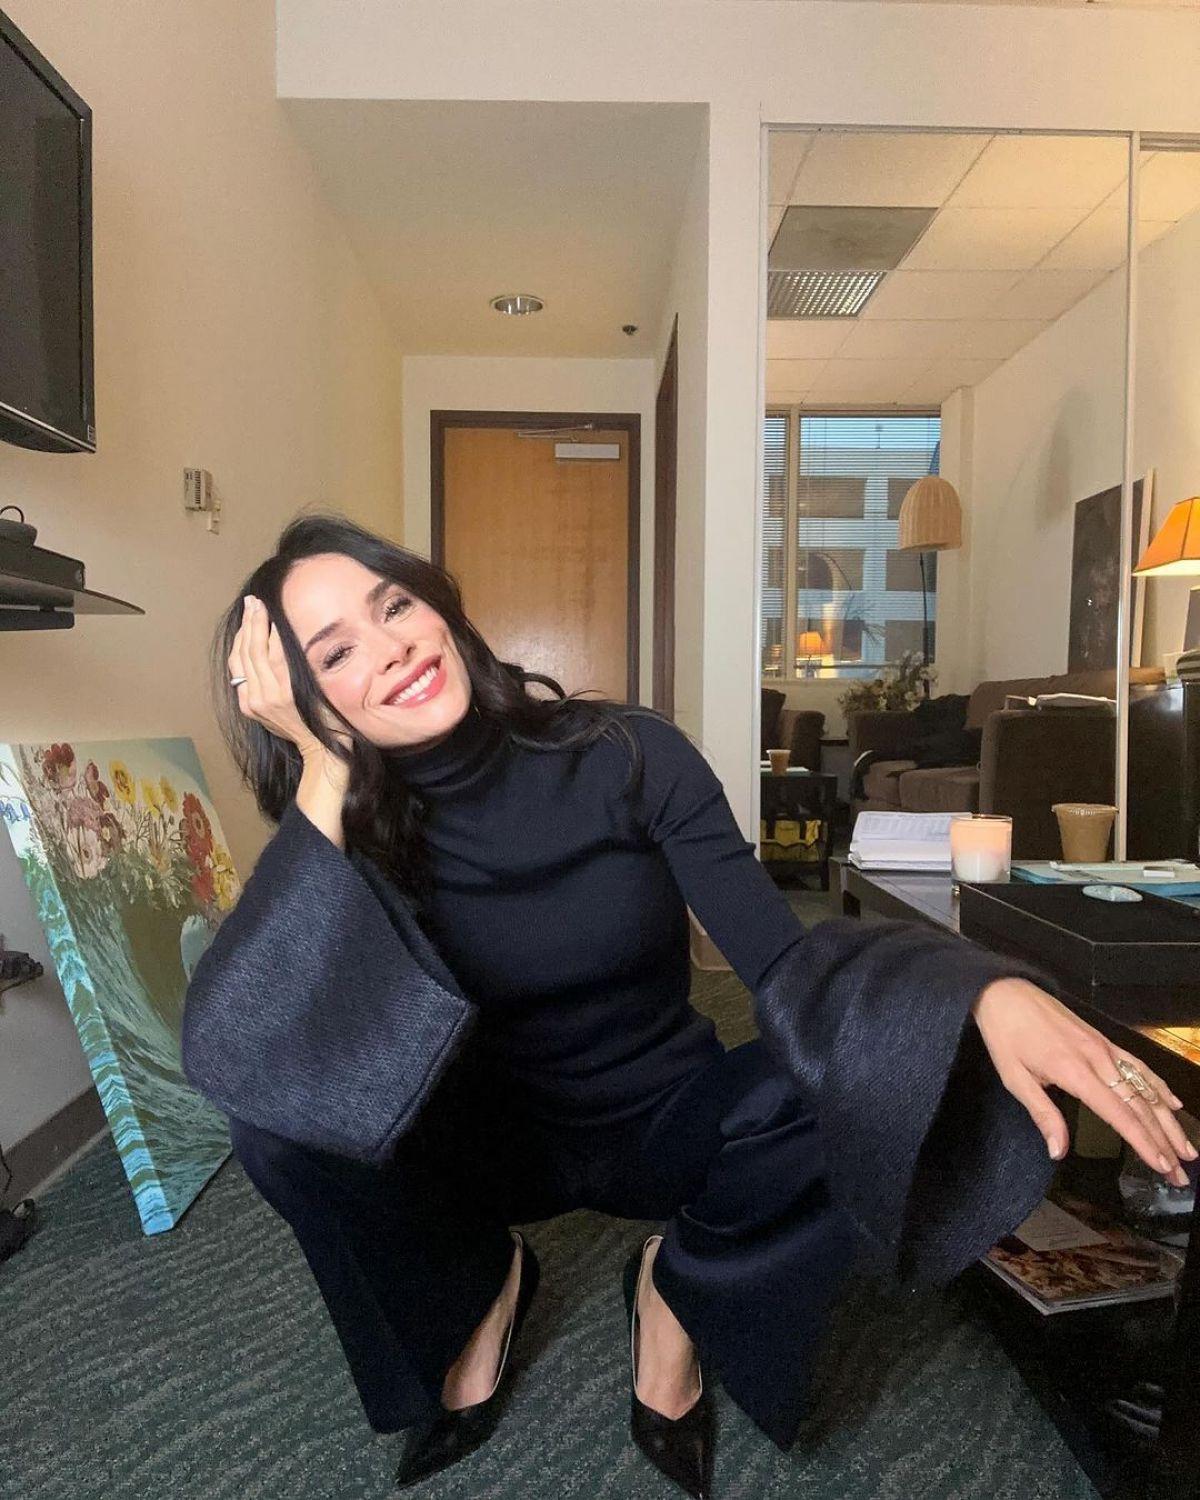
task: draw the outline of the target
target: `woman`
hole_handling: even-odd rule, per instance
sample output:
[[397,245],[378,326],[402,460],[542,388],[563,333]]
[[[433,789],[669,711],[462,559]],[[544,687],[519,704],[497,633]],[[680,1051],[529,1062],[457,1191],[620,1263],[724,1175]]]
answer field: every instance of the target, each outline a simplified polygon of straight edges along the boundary
[[[713,1436],[701,1362],[780,1447],[794,1440],[821,1323],[855,1248],[875,1248],[903,1273],[950,1276],[1025,1216],[1067,1146],[1067,1127],[1045,1086],[1061,1086],[1109,1120],[1154,1168],[1186,1182],[1178,1157],[1193,1157],[1166,1087],[1032,983],[1024,966],[912,925],[827,922],[806,933],[741,836],[718,780],[686,736],[662,716],[612,702],[566,698],[550,680],[498,661],[463,613],[457,585],[443,570],[335,515],[294,520],[223,621],[215,646],[223,728],[260,807],[280,828],[192,980],[184,1022],[187,1075],[230,1113],[234,1149],[260,1193],[291,1224],[330,1311],[371,1427],[411,1430],[396,1481],[408,1485],[459,1459],[490,1435],[506,1385],[510,1351],[538,1282],[534,1252],[509,1226],[583,1207],[666,1224],[625,1267],[631,1328],[631,1432],[647,1457],[693,1496],[709,1494]],[[265,979],[312,994],[317,1025],[336,1025],[351,996],[380,994],[408,956],[380,911],[387,894],[352,874],[373,864],[404,897],[477,1012],[476,1024],[418,1116],[383,1162],[364,1162],[262,1126],[272,1071],[247,1055],[208,1065],[220,1034],[212,976],[236,977],[247,1007],[271,1013]],[[763,1039],[728,1051],[689,1005],[688,905],[753,994]],[[528,693],[529,680],[555,688],[554,699]]]

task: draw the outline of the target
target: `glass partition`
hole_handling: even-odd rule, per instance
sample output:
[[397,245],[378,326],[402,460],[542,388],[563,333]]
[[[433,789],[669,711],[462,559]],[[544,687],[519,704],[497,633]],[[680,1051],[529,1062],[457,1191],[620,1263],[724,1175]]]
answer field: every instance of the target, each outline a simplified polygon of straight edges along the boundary
[[[762,685],[784,694],[786,707],[823,712],[826,739],[855,741],[852,716],[865,708],[912,709],[925,697],[960,700],[954,778],[980,811],[1012,812],[1017,857],[1052,858],[1061,852],[1052,801],[1114,802],[1124,755],[1127,675],[1117,670],[1119,633],[1138,688],[1160,624],[1137,610],[1120,544],[1125,492],[1149,490],[1150,453],[1126,454],[1127,250],[1130,144],[1124,135],[774,129],[769,140],[760,633]],[[897,751],[892,761],[909,765],[873,788],[901,810],[941,810],[947,803],[934,766]],[[1041,721],[1023,737],[993,715],[1064,690],[1097,700],[1072,721]]]

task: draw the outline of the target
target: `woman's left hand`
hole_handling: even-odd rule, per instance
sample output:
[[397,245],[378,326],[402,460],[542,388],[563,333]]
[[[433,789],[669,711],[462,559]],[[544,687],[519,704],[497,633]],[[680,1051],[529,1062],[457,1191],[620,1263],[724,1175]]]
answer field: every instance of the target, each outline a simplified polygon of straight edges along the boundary
[[[1115,1045],[1046,992],[1024,979],[1004,978],[987,985],[973,1006],[974,1017],[1003,1084],[1026,1108],[1045,1139],[1054,1160],[1066,1155],[1069,1134],[1064,1118],[1046,1092],[1046,1085],[1056,1086],[1075,1096],[1128,1142],[1148,1166],[1182,1187],[1189,1181],[1179,1159],[1196,1160],[1197,1154],[1173,1115],[1182,1103],[1142,1061]],[[1154,1104],[1141,1097],[1118,1073],[1118,1058],[1134,1065],[1158,1097]]]

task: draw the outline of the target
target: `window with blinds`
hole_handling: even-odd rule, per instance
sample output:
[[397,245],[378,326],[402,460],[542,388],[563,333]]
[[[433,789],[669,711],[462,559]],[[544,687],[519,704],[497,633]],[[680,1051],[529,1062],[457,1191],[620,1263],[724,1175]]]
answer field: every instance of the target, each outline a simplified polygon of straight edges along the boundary
[[[871,677],[909,651],[922,651],[922,582],[918,555],[897,550],[898,513],[905,494],[915,479],[938,470],[940,416],[879,414],[815,415],[792,408],[769,411],[764,418],[764,510],[762,536],[762,676],[784,681],[802,677]],[[931,658],[934,644],[936,588],[935,554],[925,555]]]

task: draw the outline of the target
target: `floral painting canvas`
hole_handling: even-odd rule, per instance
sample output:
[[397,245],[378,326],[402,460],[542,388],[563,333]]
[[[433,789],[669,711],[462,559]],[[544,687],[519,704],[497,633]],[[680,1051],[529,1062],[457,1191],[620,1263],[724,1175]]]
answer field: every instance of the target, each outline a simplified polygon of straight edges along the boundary
[[189,1085],[181,1070],[179,1039],[185,991],[192,969],[241,891],[192,742],[180,739],[0,744],[0,812],[20,862],[147,1234],[171,1229],[231,1150],[225,1118]]

